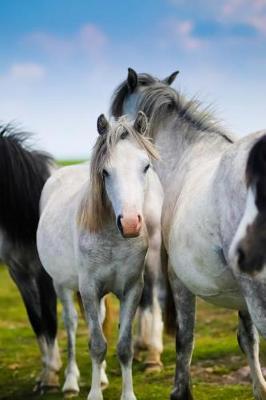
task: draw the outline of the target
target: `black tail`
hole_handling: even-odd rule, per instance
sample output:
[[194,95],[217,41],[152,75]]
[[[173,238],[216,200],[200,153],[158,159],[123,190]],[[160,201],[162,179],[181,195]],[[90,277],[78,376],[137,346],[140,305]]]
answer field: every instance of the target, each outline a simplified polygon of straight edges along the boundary
[[39,216],[39,202],[42,189],[46,181],[50,174],[49,167],[52,162],[52,157],[45,153],[31,150],[29,146],[26,144],[30,135],[25,132],[21,132],[15,129],[10,125],[0,126],[0,223],[0,227],[12,242],[24,245],[35,243],[35,239]]
[[163,316],[165,332],[169,334],[170,335],[174,335],[176,334],[176,330],[177,324],[176,325],[177,317],[176,310],[173,296],[168,274],[168,255],[163,245],[162,248],[162,270],[164,278],[165,286],[165,295],[163,309]]

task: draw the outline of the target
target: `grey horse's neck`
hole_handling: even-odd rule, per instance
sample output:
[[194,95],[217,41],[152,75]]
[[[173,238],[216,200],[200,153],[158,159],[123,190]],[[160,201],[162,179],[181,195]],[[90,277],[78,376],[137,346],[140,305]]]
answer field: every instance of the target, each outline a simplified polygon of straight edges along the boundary
[[179,171],[185,173],[187,169],[192,167],[194,163],[196,166],[203,159],[211,157],[217,157],[223,154],[224,152],[232,143],[223,136],[215,132],[204,131],[190,125],[183,121],[170,120],[170,122],[159,125],[154,134],[154,140],[160,154],[161,161],[155,163],[155,169],[159,176],[163,186],[168,186],[169,183],[174,175],[178,174]]

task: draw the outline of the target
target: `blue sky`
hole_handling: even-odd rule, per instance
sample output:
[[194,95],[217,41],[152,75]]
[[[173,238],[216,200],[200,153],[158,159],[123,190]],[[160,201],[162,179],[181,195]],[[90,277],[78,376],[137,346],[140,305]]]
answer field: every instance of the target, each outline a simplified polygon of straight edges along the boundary
[[176,88],[189,96],[196,95],[206,103],[213,103],[217,113],[228,128],[240,136],[256,130],[266,128],[266,0],[129,0],[125,1],[65,0],[26,0],[2,0],[1,5],[0,44],[0,95],[1,122],[15,121],[36,134],[35,143],[59,157],[87,157],[96,137],[96,119],[101,112],[108,112],[110,96],[117,85],[126,76],[129,65],[139,72],[149,72],[159,77],[164,77],[179,68],[180,74],[175,84]]

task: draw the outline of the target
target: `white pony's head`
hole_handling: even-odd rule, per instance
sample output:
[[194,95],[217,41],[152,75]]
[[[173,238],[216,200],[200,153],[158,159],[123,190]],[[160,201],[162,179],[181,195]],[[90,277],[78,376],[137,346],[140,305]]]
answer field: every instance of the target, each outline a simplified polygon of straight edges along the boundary
[[144,113],[140,112],[137,116],[134,122],[129,122],[126,117],[122,117],[112,124],[109,123],[103,114],[98,117],[97,125],[99,136],[94,149],[91,164],[91,175],[88,204],[82,219],[84,224],[91,231],[95,232],[101,230],[108,219],[113,214],[115,215],[116,223],[119,230],[125,238],[139,236],[143,222],[143,213],[145,193],[147,186],[147,178],[151,164],[152,158],[158,158],[157,152],[147,136],[148,122]]

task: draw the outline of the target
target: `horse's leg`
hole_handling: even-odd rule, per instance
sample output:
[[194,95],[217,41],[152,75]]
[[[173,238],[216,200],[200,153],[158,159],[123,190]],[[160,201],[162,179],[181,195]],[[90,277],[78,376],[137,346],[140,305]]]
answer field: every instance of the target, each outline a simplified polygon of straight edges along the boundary
[[54,286],[51,278],[38,261],[38,266],[37,264],[32,267],[40,269],[37,278],[37,282],[40,298],[41,316],[43,327],[43,334],[39,339],[39,344],[45,359],[45,367],[39,379],[39,383],[41,387],[50,387],[58,384],[58,373],[62,365],[56,337],[57,333],[57,301]]
[[163,350],[163,343],[162,336],[163,330],[162,313],[158,298],[157,286],[158,282],[158,275],[161,270],[161,235],[160,231],[153,234],[149,239],[149,246],[146,259],[144,282],[144,288],[139,307],[138,326],[138,334],[135,343],[134,349],[136,358],[138,358],[138,354],[143,350],[148,350],[147,356],[145,360],[146,371],[156,371],[161,370],[162,365],[161,360],[161,354]]
[[[107,376],[106,371],[107,364],[105,360],[104,360],[101,366],[101,385],[102,389],[106,388],[109,384],[109,381]],[[100,302],[100,321],[102,326],[103,326],[106,316],[106,311],[105,298],[102,298]]]
[[122,376],[123,384],[121,400],[136,400],[133,390],[132,373],[132,361],[133,357],[132,344],[132,324],[140,299],[143,288],[142,282],[140,281],[129,290],[124,295],[123,299],[120,299],[121,304],[120,315],[120,324],[119,339],[117,347],[117,351],[122,371]]
[[92,382],[90,391],[88,396],[88,400],[103,400],[101,385],[102,372],[104,367],[104,362],[107,349],[107,344],[102,331],[101,310],[100,300],[98,295],[97,288],[87,281],[86,277],[80,280],[80,291],[87,321],[88,321],[90,332],[90,351],[92,362]]
[[148,351],[144,362],[145,364],[146,371],[156,371],[161,370],[162,366],[161,359],[161,354],[163,349],[162,336],[163,327],[161,307],[158,300],[157,289],[153,279],[149,276],[150,272],[146,270],[145,274],[143,294],[140,301],[138,315],[138,332],[134,346],[134,355],[136,359],[138,359],[139,353],[144,350]]
[[171,400],[193,400],[192,393],[190,387],[190,366],[193,349],[194,336],[195,314],[195,296],[182,284],[173,271],[169,267],[169,276],[173,294],[177,315],[176,349],[176,362],[175,383],[175,387],[171,394]]
[[250,316],[248,312],[239,312],[239,318],[238,339],[239,345],[242,351],[246,354],[248,361],[250,367],[253,384],[253,388],[254,396],[256,400],[266,400],[266,383],[262,374],[259,358],[259,338],[257,330],[252,321]]
[[21,294],[31,324],[37,339],[42,356],[42,359],[44,366],[43,370],[40,376],[37,380],[37,387],[34,389],[36,390],[40,389],[46,386],[46,388],[59,388],[59,382],[57,374],[55,374],[54,379],[46,384],[42,384],[47,381],[45,381],[46,370],[47,364],[47,344],[45,336],[46,333],[44,327],[42,318],[40,294],[36,276],[33,276],[27,272],[27,267],[16,263],[12,261],[9,266],[9,271],[10,275],[16,284]]
[[79,393],[79,387],[78,383],[80,375],[78,367],[76,361],[76,333],[78,322],[78,316],[74,305],[73,298],[73,294],[71,290],[55,284],[55,286],[58,297],[62,303],[63,307],[63,318],[65,327],[67,332],[68,348],[68,362],[67,367],[65,371],[65,381],[62,391],[63,389],[64,394],[71,394],[71,395]]

